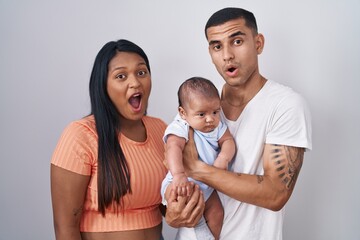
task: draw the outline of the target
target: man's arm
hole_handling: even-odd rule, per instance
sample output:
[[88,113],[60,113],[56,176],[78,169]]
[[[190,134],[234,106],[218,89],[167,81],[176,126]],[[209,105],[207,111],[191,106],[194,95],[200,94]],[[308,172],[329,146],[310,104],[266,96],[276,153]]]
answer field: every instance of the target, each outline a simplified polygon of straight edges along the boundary
[[290,197],[293,190],[302,165],[304,153],[304,149],[295,147],[283,146],[266,144],[264,150],[263,158],[264,166],[264,175],[254,175],[230,172],[210,166],[198,160],[196,149],[193,140],[192,132],[189,136],[189,140],[185,147],[183,154],[184,156],[184,164],[188,176],[200,181],[237,200],[276,211],[280,210],[286,203]]

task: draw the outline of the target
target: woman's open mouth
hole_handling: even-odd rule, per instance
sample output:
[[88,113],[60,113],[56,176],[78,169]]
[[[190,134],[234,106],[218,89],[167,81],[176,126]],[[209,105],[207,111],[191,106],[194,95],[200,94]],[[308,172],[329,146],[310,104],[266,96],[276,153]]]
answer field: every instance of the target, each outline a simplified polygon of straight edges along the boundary
[[129,100],[128,103],[129,101],[129,103],[132,107],[134,111],[140,111],[141,109],[141,103],[142,95],[141,93],[137,93],[133,95],[132,95]]

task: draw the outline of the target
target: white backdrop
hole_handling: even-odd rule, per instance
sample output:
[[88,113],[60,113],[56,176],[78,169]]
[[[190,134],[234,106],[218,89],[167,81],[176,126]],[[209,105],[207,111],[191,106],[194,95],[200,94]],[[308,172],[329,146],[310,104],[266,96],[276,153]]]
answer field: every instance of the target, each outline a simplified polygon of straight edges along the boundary
[[[23,1],[0,0],[0,110],[1,114],[0,135],[0,240],[27,239],[54,239],[49,178],[49,163],[54,148],[63,129],[68,123],[89,113],[88,81],[95,55],[106,42],[123,38],[131,40],[140,45],[148,55],[152,69],[153,88],[148,113],[169,122],[175,114],[177,105],[176,91],[181,81],[196,75],[212,79],[220,89],[222,80],[211,63],[204,34],[204,25],[211,14],[221,8],[229,6],[243,7],[254,12],[258,22],[259,29],[265,36],[266,42],[264,51],[260,58],[260,70],[264,76],[292,87],[308,100],[313,116],[313,151],[306,153],[303,168],[293,195],[288,204],[284,227],[284,239],[360,239],[360,200],[359,177],[360,111],[359,103],[360,57],[360,0],[253,1],[181,0],[129,1],[113,0],[101,1],[41,0]],[[175,230],[165,225],[164,234],[166,239],[172,239]]]

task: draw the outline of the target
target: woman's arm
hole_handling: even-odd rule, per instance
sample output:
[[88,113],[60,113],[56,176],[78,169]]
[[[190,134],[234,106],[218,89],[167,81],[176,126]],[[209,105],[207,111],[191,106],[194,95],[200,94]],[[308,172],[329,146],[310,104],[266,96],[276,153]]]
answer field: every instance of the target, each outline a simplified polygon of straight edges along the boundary
[[51,164],[51,191],[53,212],[54,226],[56,238],[58,240],[81,240],[80,230],[79,226],[85,197],[90,177],[78,174],[64,169]]

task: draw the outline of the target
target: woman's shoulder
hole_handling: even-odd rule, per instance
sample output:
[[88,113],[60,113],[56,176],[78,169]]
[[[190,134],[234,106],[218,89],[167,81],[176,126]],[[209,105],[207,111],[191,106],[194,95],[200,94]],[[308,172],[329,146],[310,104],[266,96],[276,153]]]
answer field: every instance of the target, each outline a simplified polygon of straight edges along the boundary
[[83,117],[83,118],[76,121],[74,121],[74,123],[89,127],[89,128],[96,129],[96,127],[94,115],[90,115]]
[[93,115],[89,115],[81,119],[70,122],[66,128],[65,131],[75,133],[76,135],[80,134],[82,135],[84,134],[89,135],[87,134],[93,135],[97,135],[96,131],[96,127],[95,120]]
[[89,168],[90,165],[94,164],[97,158],[97,146],[98,144],[97,139],[97,135],[95,129],[95,123],[93,117],[89,116],[69,123],[65,128],[61,135],[53,154],[51,162],[55,165],[74,172],[84,175],[90,175],[91,171]]

